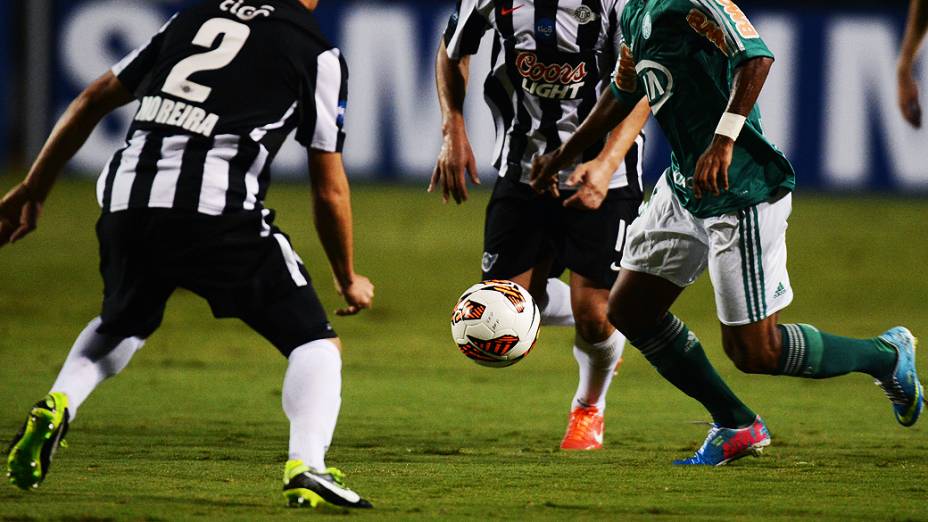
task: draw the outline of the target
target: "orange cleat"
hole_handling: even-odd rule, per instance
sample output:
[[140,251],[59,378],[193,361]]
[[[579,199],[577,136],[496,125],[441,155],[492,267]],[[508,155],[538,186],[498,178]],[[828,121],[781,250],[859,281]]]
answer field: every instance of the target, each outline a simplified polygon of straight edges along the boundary
[[593,450],[602,448],[604,425],[604,415],[594,406],[575,408],[570,414],[568,428],[560,446],[561,450],[576,450],[580,451]]

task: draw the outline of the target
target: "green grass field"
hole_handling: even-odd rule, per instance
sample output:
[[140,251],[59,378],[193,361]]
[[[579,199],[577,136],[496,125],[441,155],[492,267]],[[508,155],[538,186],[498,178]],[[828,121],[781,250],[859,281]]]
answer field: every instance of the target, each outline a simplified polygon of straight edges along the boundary
[[[928,420],[909,430],[895,424],[888,401],[868,377],[858,374],[823,382],[740,374],[723,355],[707,277],[685,294],[675,311],[699,334],[710,356],[735,390],[767,420],[775,440],[765,456],[717,469],[676,469],[669,462],[692,452],[705,437],[707,414],[666,383],[632,347],[610,392],[604,451],[571,455],[557,451],[576,380],[569,329],[548,328],[530,357],[513,368],[497,370],[478,367],[461,356],[450,340],[447,314],[458,294],[478,277],[485,191],[477,192],[464,207],[444,206],[421,187],[361,187],[354,192],[358,269],[377,283],[376,308],[359,317],[333,320],[346,345],[342,413],[328,461],[349,473],[349,485],[371,499],[378,509],[351,517],[386,519],[839,519],[928,520]],[[0,520],[183,520],[209,517],[228,520],[291,519],[314,514],[284,509],[279,490],[287,443],[287,424],[279,403],[285,359],[238,321],[214,321],[205,302],[180,291],[172,299],[163,325],[122,375],[102,385],[82,408],[45,484],[35,493],[0,487]],[[797,298],[784,317],[848,335],[870,336],[898,323],[928,337],[926,258],[928,253],[928,200],[832,199],[800,194],[796,199],[790,234],[790,267]],[[97,314],[101,292],[93,227],[97,211],[91,182],[62,182],[48,204],[39,230],[25,242],[0,250],[0,436],[12,437],[29,406],[47,391],[76,334]],[[325,305],[332,310],[339,304],[310,221],[308,187],[276,186],[269,201],[309,266]],[[920,369],[928,372],[928,357],[919,355]]]

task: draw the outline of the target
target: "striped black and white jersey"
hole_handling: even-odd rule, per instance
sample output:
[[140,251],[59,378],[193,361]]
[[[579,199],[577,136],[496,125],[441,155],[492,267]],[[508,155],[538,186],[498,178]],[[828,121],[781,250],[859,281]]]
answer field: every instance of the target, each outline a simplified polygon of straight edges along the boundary
[[97,181],[98,200],[104,212],[115,212],[131,208],[175,208],[213,215],[260,209],[270,181],[270,164],[286,137],[296,128],[296,139],[305,146],[320,151],[341,152],[344,141],[343,122],[347,96],[347,66],[339,51],[324,39],[311,13],[297,0],[207,0],[174,16],[147,42],[111,68],[113,73],[141,101],[129,131],[125,147],[117,151]]
[[[532,160],[535,156],[553,151],[571,136],[592,110],[600,94],[608,88],[622,38],[618,20],[626,0],[459,0],[444,35],[448,56],[453,60],[475,54],[485,33],[494,30],[491,70],[484,84],[484,97],[495,119],[497,136],[494,167],[499,170],[500,176],[517,178],[527,183]],[[626,189],[630,198],[641,198],[641,156],[644,139],[641,135],[611,180],[610,188]],[[596,157],[604,146],[604,139],[584,154],[581,160],[587,161]],[[562,181],[571,173],[570,167],[561,173]]]

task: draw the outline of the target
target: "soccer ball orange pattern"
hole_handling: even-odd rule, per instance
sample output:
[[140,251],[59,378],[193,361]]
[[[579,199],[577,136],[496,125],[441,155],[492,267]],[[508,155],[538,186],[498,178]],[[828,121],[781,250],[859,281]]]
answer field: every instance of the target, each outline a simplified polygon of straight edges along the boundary
[[518,284],[507,280],[487,280],[472,286],[463,293],[452,310],[451,325],[452,337],[462,353],[478,364],[491,367],[504,367],[514,364],[526,356],[534,346],[538,338],[540,322],[540,312],[529,292]]

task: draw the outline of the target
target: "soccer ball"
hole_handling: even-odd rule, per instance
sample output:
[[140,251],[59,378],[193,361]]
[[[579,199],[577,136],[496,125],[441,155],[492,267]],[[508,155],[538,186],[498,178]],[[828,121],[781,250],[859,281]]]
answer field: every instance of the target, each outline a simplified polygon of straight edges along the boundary
[[451,325],[452,337],[462,353],[478,364],[491,367],[505,367],[516,363],[528,354],[537,341],[541,317],[537,306],[528,291],[516,283],[506,280],[487,280],[472,286],[463,293],[452,311]]

